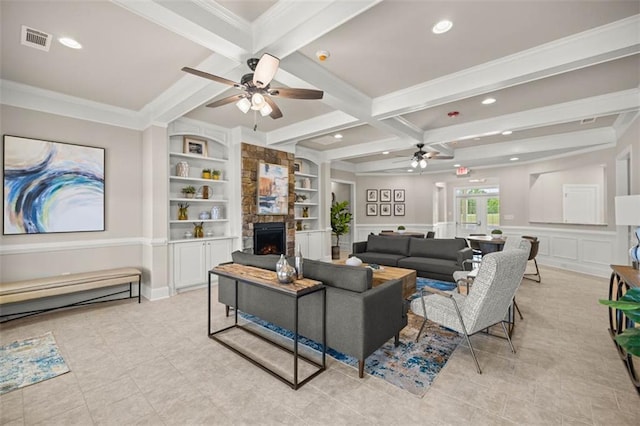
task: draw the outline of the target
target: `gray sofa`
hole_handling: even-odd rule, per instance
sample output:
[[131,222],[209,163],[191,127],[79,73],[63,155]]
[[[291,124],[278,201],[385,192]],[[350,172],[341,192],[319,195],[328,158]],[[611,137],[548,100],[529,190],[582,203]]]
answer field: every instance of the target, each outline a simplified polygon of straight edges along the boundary
[[[359,377],[363,377],[365,358],[371,354],[391,338],[395,337],[395,345],[399,344],[399,332],[407,323],[407,305],[402,296],[402,283],[398,280],[392,280],[372,289],[372,271],[368,268],[354,267],[304,259],[304,276],[323,282],[326,287],[326,341],[328,347],[358,359]],[[240,311],[247,312],[286,329],[292,330],[294,325],[292,299],[259,287],[247,285],[239,281],[238,286],[239,295],[238,302]],[[318,342],[322,342],[321,315],[321,291],[301,298],[299,302],[299,334]],[[231,254],[234,263],[274,270],[279,255],[255,255],[237,251]],[[235,282],[231,279],[219,276],[218,293],[218,301],[228,306],[235,306]]]
[[353,251],[351,255],[359,258],[364,262],[416,270],[418,276],[445,281],[454,282],[453,272],[464,269],[463,264],[464,260],[472,258],[472,249],[468,247],[464,238],[438,239],[403,238],[369,235],[367,241],[353,243]]

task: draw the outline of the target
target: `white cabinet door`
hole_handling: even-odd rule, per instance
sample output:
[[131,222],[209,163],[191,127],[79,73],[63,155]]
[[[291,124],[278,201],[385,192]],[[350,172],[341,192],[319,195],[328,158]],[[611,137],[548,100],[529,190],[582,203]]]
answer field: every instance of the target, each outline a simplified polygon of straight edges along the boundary
[[180,288],[200,284],[205,282],[205,271],[207,271],[204,254],[205,242],[194,242],[192,243],[186,243],[174,244],[174,282],[175,288]]
[[222,263],[231,261],[231,240],[215,240],[206,242],[206,269],[205,276],[210,269]]
[[308,258],[318,260],[322,258],[322,252],[323,254],[322,245],[323,243],[322,232],[312,232],[308,234]]

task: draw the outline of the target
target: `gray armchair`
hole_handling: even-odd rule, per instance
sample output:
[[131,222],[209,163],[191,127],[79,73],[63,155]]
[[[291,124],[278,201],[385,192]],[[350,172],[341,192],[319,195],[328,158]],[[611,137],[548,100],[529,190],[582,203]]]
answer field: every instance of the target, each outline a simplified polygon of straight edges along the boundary
[[[427,287],[422,290],[422,297],[415,299],[411,302],[411,310],[416,314],[424,317],[424,321],[416,339],[418,340],[427,320],[430,320],[463,334],[467,341],[477,368],[477,372],[481,375],[481,370],[470,340],[469,336],[496,324],[501,323],[513,354],[515,350],[505,326],[505,320],[517,290],[521,284],[529,253],[528,249],[515,249],[487,254],[483,258],[476,277],[467,296],[453,292],[445,292]],[[526,241],[520,244],[529,244]]]

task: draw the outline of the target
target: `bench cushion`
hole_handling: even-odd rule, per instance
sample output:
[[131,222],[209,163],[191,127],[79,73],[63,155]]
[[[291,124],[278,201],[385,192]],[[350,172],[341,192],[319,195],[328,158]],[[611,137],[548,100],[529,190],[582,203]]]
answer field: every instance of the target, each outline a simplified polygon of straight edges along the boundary
[[59,295],[105,287],[136,282],[141,278],[141,271],[135,268],[118,268],[113,269],[49,277],[5,283],[0,283],[0,304],[17,302],[46,297]]

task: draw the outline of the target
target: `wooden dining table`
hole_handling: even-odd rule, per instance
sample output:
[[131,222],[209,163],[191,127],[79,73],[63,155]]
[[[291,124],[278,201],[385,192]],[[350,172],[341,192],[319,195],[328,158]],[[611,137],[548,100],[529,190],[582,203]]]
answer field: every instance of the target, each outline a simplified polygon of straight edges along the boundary
[[494,238],[491,236],[466,236],[467,240],[477,242],[481,252],[484,255],[492,252],[501,251],[507,239],[501,238]]

